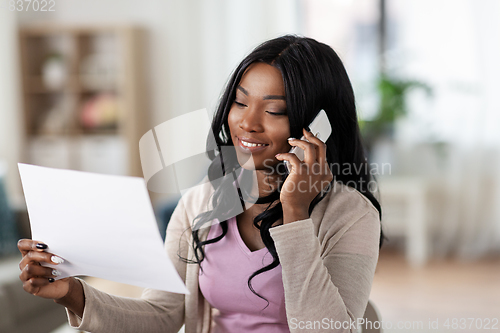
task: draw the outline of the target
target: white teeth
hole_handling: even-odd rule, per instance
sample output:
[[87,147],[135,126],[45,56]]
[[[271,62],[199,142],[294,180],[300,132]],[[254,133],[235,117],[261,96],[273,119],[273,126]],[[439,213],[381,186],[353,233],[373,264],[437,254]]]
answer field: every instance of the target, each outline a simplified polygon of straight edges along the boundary
[[266,144],[260,144],[250,143],[240,140],[244,146],[248,147],[252,147],[263,146]]

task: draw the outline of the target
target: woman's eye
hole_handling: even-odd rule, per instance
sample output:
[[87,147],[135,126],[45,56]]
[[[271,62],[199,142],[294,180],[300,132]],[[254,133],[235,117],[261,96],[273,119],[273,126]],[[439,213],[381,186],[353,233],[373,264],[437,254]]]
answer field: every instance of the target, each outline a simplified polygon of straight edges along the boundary
[[237,101],[234,102],[234,103],[239,106],[241,107],[245,107],[248,106],[244,104]]
[[265,111],[268,113],[272,115],[279,116],[288,114],[285,112],[275,112]]

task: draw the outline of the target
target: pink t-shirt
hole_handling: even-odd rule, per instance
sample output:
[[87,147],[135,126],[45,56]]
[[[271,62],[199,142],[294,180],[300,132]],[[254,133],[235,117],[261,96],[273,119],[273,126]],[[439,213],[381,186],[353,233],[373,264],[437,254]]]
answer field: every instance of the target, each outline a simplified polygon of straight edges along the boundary
[[[276,333],[289,332],[285,308],[285,304],[281,265],[254,277],[251,282],[255,291],[269,301],[269,307],[266,301],[253,294],[247,283],[249,276],[256,271],[272,262],[272,257],[266,248],[251,252],[240,236],[235,216],[228,221],[228,231],[225,237],[215,243],[205,245],[206,256],[202,263],[199,278],[200,290],[207,301],[220,312],[214,318],[215,326],[214,333],[239,332],[266,333]],[[211,239],[221,234],[222,230],[219,224],[213,224],[206,239]]]

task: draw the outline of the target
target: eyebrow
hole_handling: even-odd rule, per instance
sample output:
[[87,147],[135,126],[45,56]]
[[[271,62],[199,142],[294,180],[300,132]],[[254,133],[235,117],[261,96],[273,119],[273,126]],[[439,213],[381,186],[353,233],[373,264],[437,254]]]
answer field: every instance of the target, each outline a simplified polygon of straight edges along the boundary
[[[285,97],[286,96],[278,95],[267,95],[263,97],[263,100],[270,100],[275,99],[282,100],[286,100]],[[237,86],[237,89],[241,91],[246,95],[248,96],[249,94],[247,90],[240,86]]]

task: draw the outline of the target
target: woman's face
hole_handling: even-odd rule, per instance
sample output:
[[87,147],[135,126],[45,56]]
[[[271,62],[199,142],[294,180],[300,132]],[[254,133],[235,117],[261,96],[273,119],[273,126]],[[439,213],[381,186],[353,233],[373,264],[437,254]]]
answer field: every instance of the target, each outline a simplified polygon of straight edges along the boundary
[[[292,148],[287,142],[290,135],[290,128],[286,105],[284,84],[280,71],[276,68],[264,63],[253,63],[245,72],[237,88],[235,100],[232,105],[228,117],[228,121],[232,140],[236,151],[239,164],[246,169],[264,170],[271,171],[271,167],[276,165],[279,161],[275,158],[275,154],[287,152]],[[251,156],[253,157],[253,165],[248,161]]]

